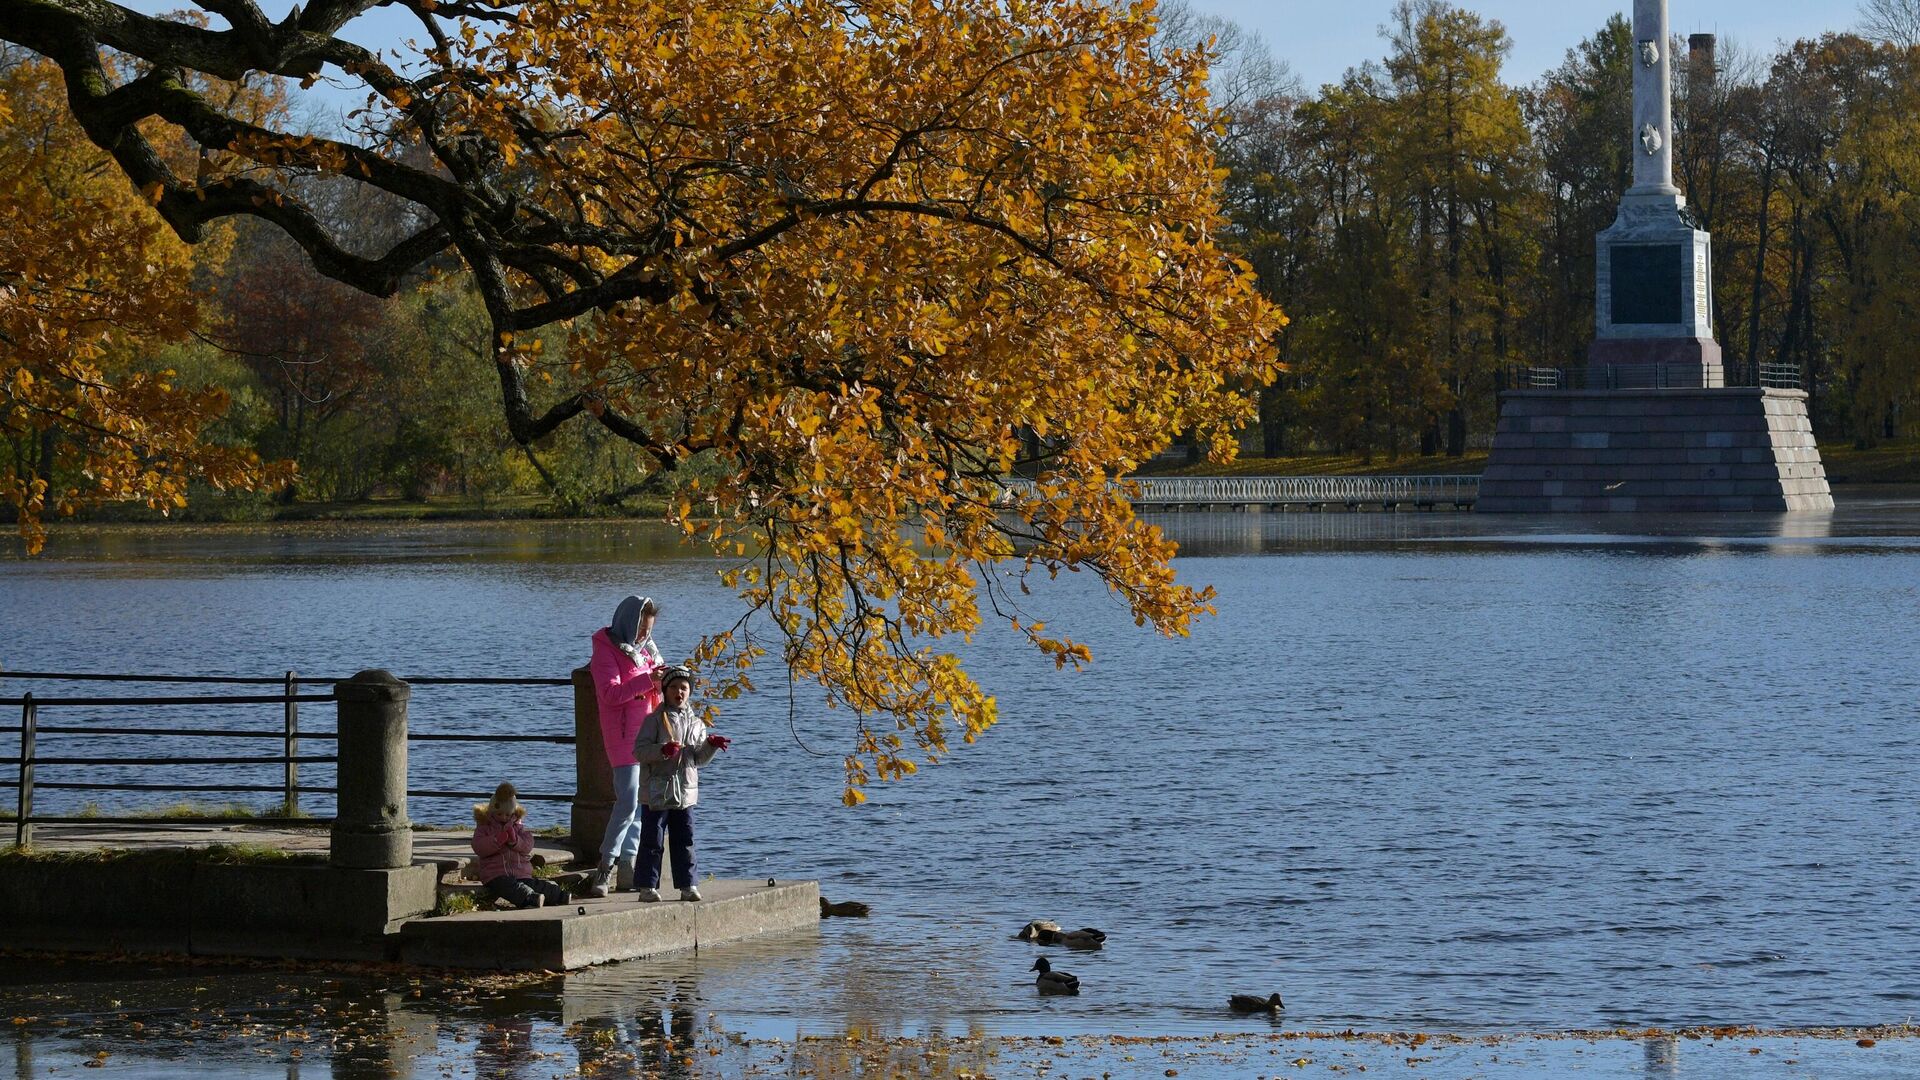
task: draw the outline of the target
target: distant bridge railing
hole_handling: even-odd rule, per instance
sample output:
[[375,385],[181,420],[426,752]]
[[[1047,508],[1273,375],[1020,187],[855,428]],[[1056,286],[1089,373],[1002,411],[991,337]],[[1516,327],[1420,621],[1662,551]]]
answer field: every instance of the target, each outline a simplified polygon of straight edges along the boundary
[[[1425,509],[1446,504],[1463,510],[1477,503],[1481,478],[1476,475],[1318,475],[1314,476],[1163,476],[1135,478],[1138,493],[1132,501],[1139,508],[1210,505],[1320,508],[1331,506],[1396,508],[1404,504]],[[1010,491],[1031,485],[1028,480],[1007,481]]]

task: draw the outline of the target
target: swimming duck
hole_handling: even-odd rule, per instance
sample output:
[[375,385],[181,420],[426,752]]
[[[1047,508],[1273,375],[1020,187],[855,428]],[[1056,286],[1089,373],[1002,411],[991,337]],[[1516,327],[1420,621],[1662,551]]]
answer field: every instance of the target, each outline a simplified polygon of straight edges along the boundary
[[1102,948],[1107,935],[1103,932],[1093,928],[1082,928],[1077,930],[1067,931],[1054,930],[1041,933],[1037,940],[1044,945],[1058,945],[1073,949],[1094,950]]
[[1264,999],[1253,995],[1236,994],[1231,996],[1229,1004],[1232,1011],[1241,1013],[1264,1012],[1277,1012],[1284,1009],[1284,1004],[1280,995],[1275,993]]
[[1042,934],[1059,933],[1061,929],[1058,924],[1047,920],[1036,920],[1030,922],[1019,932],[1015,935],[1018,940],[1029,941],[1039,941]]
[[1047,958],[1040,956],[1030,970],[1038,972],[1035,982],[1039,993],[1043,995],[1077,995],[1079,991],[1079,981],[1076,976],[1065,972],[1053,971]]
[[820,901],[821,918],[836,917],[856,917],[863,918],[870,916],[870,906],[864,903],[855,901],[831,902],[823,896]]

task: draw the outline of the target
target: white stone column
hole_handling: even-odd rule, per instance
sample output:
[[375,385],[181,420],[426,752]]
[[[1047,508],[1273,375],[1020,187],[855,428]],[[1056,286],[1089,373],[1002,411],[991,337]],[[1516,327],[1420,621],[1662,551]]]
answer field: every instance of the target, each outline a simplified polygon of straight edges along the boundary
[[1634,185],[1629,195],[1679,195],[1679,191],[1673,182],[1672,66],[1668,0],[1635,0],[1633,25],[1634,39]]

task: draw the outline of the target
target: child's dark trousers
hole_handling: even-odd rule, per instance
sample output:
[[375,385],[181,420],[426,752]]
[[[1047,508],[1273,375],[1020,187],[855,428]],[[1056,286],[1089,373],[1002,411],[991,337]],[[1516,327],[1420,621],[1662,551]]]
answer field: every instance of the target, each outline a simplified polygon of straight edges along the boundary
[[691,808],[663,809],[643,806],[640,827],[641,845],[636,868],[636,887],[658,889],[660,882],[660,860],[664,834],[671,853],[674,888],[683,890],[693,886],[695,879],[693,812]]
[[566,903],[569,898],[565,888],[555,882],[534,878],[515,878],[503,875],[486,881],[484,887],[490,896],[508,901],[518,908],[525,909],[533,906],[536,896],[544,897],[548,905],[558,905]]

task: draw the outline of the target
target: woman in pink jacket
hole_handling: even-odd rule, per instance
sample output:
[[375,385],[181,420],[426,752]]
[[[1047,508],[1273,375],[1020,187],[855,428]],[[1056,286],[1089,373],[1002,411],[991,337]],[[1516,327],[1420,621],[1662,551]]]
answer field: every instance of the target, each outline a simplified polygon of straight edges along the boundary
[[593,633],[590,670],[595,689],[603,740],[613,778],[614,802],[602,843],[598,868],[588,887],[589,896],[606,897],[610,877],[618,870],[617,888],[623,892],[632,890],[635,864],[641,841],[639,806],[640,769],[634,754],[634,742],[642,723],[661,704],[661,695],[653,673],[664,664],[651,635],[659,609],[652,599],[630,595],[619,604],[610,625]]

